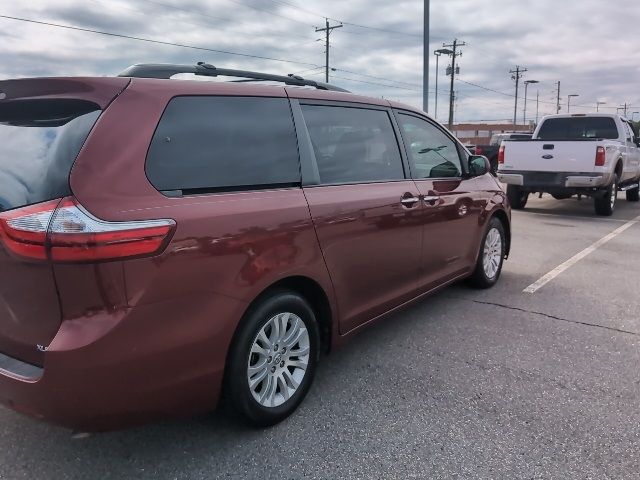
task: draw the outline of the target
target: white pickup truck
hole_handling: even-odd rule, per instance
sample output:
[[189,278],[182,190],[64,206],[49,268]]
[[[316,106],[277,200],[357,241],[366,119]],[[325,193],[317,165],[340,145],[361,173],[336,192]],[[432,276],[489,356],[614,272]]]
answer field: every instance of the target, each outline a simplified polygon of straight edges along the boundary
[[610,216],[615,208],[618,191],[626,191],[627,201],[636,202],[640,200],[640,140],[631,123],[622,116],[608,114],[580,114],[576,115],[553,115],[544,117],[536,129],[530,141],[503,141],[498,156],[498,178],[507,185],[507,194],[513,209],[521,209],[525,207],[529,194],[538,192],[550,193],[555,199],[564,199],[576,195],[593,197],[596,214]]

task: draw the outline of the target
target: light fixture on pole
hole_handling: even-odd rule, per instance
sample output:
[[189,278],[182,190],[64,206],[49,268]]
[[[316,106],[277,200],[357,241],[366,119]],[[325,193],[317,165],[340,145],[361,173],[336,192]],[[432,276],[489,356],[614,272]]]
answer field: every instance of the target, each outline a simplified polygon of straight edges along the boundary
[[570,113],[570,104],[571,98],[578,97],[580,96],[577,94],[570,94],[566,97],[568,98],[567,105],[567,113]]
[[524,102],[523,121],[523,125],[526,125],[526,118],[527,102],[527,98],[528,86],[531,84],[536,84],[540,83],[539,81],[535,80],[527,80],[523,82],[525,86]]
[[598,101],[597,104],[597,106],[596,111],[599,112],[599,109],[600,105],[604,105],[607,103],[605,102]]
[[453,54],[453,51],[449,49],[441,49],[433,51],[436,58],[436,67],[435,90],[435,106],[434,117],[437,121],[438,99],[438,84],[439,62],[439,57],[444,54],[449,55]]

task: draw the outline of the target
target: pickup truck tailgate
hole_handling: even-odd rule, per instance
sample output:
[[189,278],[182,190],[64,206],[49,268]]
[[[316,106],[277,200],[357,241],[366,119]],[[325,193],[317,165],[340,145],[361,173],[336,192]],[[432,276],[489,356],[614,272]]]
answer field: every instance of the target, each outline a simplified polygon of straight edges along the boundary
[[600,142],[594,141],[554,141],[535,140],[523,142],[518,141],[512,142],[504,141],[504,163],[500,170],[534,171],[541,172],[593,172],[595,168],[596,149]]

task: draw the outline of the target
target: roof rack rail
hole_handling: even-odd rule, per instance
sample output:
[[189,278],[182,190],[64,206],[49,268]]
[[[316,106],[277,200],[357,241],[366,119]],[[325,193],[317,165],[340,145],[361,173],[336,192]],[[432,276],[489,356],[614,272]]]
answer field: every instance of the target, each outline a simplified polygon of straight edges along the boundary
[[242,78],[248,81],[274,81],[296,86],[310,86],[318,89],[342,92],[348,92],[348,90],[324,83],[311,80],[306,80],[299,76],[292,74],[286,76],[240,70],[218,68],[204,62],[198,62],[197,65],[157,64],[136,64],[129,67],[117,76],[122,77],[168,79],[177,74],[184,73],[191,73],[196,75],[216,77],[219,76],[225,76]]

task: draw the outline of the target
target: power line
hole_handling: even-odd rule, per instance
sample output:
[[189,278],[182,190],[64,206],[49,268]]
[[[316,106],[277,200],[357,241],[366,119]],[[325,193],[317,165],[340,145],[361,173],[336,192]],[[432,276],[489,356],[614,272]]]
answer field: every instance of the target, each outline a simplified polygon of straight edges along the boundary
[[[0,15],[0,18],[51,27],[96,34],[113,37],[132,40],[149,43],[197,50],[236,56],[280,62],[312,67],[311,71],[323,68],[325,67],[313,63],[244,53],[223,50],[172,42],[165,41],[103,31],[68,25],[61,24],[5,15]],[[371,82],[367,82],[341,77],[343,79],[361,83],[365,83],[399,89],[419,91],[419,86],[412,84],[415,88],[408,88]],[[360,76],[373,78],[396,83],[405,84],[405,82],[398,82],[392,79],[380,77],[376,77],[351,71],[336,68],[335,70]]]
[[273,61],[277,62],[294,64],[313,67],[317,67],[319,65],[311,63],[257,55],[209,48],[146,38],[127,35],[79,27],[29,19],[4,15],[0,15],[0,18],[47,26],[91,33],[113,37],[134,40],[149,43],[197,50],[236,56]]
[[[336,22],[342,23],[343,25],[348,26],[382,32],[411,37],[422,38],[422,34],[404,32],[396,30],[361,24],[340,19],[306,9],[288,1],[284,0],[268,0],[274,3],[288,6],[311,15]],[[354,34],[359,34],[356,32],[348,32]]]
[[379,80],[388,81],[413,87],[416,89],[422,89],[421,85],[400,81],[395,80],[383,77],[379,77],[360,73],[352,71],[339,68],[332,68],[332,70],[338,71],[342,72],[356,75],[368,78]]
[[[421,91],[420,89],[404,87],[396,85],[386,84],[368,81],[333,75],[332,78],[340,79],[342,80],[360,83],[379,86],[403,90],[412,91]],[[317,75],[323,72],[315,72],[308,75]]]
[[[235,19],[224,17],[215,16],[210,14],[179,6],[162,2],[157,0],[140,0],[146,3],[182,12],[217,21],[224,21],[236,24],[245,24],[248,22],[239,22]],[[273,33],[271,32],[267,35],[273,35],[285,37],[290,37],[294,36],[299,38],[310,39],[313,37],[300,35],[293,33]],[[133,8],[127,4],[127,8],[131,9]],[[104,1],[102,0],[93,0],[96,1]]]
[[304,25],[311,28],[311,25],[299,20],[283,15],[274,12],[263,8],[236,0],[226,0],[232,3],[253,9],[257,11],[261,12],[277,17],[281,18],[300,24]]

